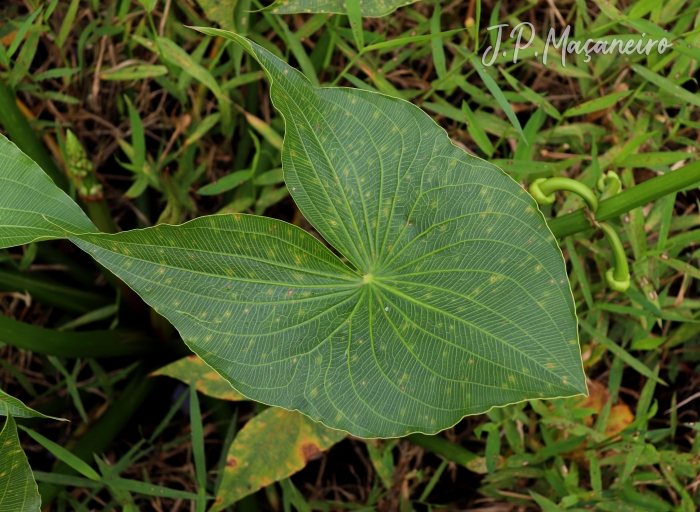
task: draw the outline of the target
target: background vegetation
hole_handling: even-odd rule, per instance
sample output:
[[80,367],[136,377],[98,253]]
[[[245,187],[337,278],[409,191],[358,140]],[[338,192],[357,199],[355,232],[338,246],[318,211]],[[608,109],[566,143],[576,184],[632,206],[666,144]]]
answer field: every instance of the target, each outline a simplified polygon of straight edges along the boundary
[[[691,187],[614,218],[630,262],[633,284],[625,294],[609,290],[603,276],[614,260],[602,233],[587,230],[561,239],[580,322],[581,344],[590,397],[517,404],[466,419],[438,436],[376,441],[327,436],[302,418],[241,399],[188,354],[172,327],[94,262],[67,242],[43,242],[0,253],[0,388],[42,413],[71,420],[18,419],[21,439],[47,510],[204,510],[203,494],[239,510],[564,510],[694,510],[700,503],[700,417],[700,304],[696,245],[700,240],[697,187]],[[51,0],[5,1],[0,18],[0,121],[7,136],[82,204],[99,229],[110,232],[164,223],[177,224],[208,213],[252,212],[289,221],[314,233],[289,197],[282,178],[280,154],[284,123],[270,102],[262,70],[240,48],[226,40],[202,35],[186,26],[215,26],[240,32],[304,72],[313,83],[363,88],[412,101],[432,115],[459,146],[500,166],[524,186],[537,178],[566,175],[592,187],[603,172],[616,171],[626,188],[696,163],[700,144],[697,74],[700,57],[699,0],[619,2],[551,1],[417,2],[381,18],[363,18],[361,33],[345,14],[275,14],[254,0]],[[669,37],[675,45],[662,55],[569,57],[566,67],[553,53],[545,67],[535,56],[550,29],[571,24],[577,37]],[[486,26],[530,20],[538,29],[536,43],[513,64],[511,50],[491,67],[478,66],[482,49],[495,41]],[[564,194],[544,214],[556,219],[582,206],[578,198]],[[270,467],[254,465],[264,453]],[[72,458],[46,440],[70,450]],[[455,30],[439,37],[414,38]]]

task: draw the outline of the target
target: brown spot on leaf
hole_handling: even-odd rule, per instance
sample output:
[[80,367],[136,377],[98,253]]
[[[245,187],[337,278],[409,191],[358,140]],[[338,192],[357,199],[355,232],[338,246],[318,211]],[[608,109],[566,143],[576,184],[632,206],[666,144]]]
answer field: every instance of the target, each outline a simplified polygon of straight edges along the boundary
[[238,464],[237,459],[230,455],[229,454],[226,461],[227,467],[235,468]]
[[312,443],[304,443],[301,448],[303,458],[304,458],[305,463],[321,454],[321,451],[318,446]]

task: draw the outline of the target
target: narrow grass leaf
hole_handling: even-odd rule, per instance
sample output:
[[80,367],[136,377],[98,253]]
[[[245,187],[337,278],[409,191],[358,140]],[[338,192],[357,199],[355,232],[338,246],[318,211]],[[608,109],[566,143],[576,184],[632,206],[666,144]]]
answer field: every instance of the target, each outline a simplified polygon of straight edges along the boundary
[[237,171],[225,176],[217,181],[202,187],[197,191],[200,195],[216,195],[233,189],[247,181],[252,177],[254,171],[248,170],[240,170],[242,171]]
[[280,150],[282,149],[283,139],[272,127],[259,118],[249,113],[244,111],[244,114],[248,123],[274,147]]
[[111,81],[134,81],[163,76],[168,74],[167,66],[142,63],[132,65],[118,68],[110,69],[101,72],[99,76],[100,80]]
[[475,69],[482,80],[508,118],[515,129],[520,135],[523,141],[527,142],[520,123],[511,106],[498,85],[492,77],[483,69],[483,65],[477,57],[472,57],[470,61],[474,69]]
[[621,163],[626,167],[635,168],[646,168],[670,165],[693,157],[693,154],[685,152],[659,152],[657,153],[640,153],[628,155]]
[[200,139],[205,135],[213,128],[218,124],[221,119],[221,113],[214,113],[207,116],[197,125],[195,130],[186,138],[185,143],[186,146],[194,143]]
[[471,109],[466,101],[462,101],[462,111],[466,120],[467,128],[468,132],[474,141],[478,146],[488,157],[492,157],[495,150],[490,140],[484,131],[474,113]]
[[434,33],[426,35],[407,36],[369,45],[364,48],[363,53],[376,50],[383,50],[398,47],[403,47],[411,43],[428,41],[437,38],[449,37],[458,33],[464,32],[464,29],[458,29],[447,31]]
[[686,102],[700,107],[700,96],[691,92],[676,84],[670,80],[654,72],[639,64],[633,64],[631,67],[636,73],[646,80],[656,85],[661,89]]
[[193,500],[197,501],[210,499],[210,496],[196,494],[184,491],[176,490],[146,482],[139,481],[135,480],[112,477],[101,479],[101,482],[105,485],[113,488],[150,496],[162,497],[174,499]]
[[574,107],[567,109],[563,114],[564,117],[569,117],[578,116],[606,109],[613,106],[620,100],[629,96],[634,91],[629,90],[609,94],[583,103]]
[[19,428],[26,432],[30,437],[55,456],[73,469],[89,479],[96,481],[100,481],[100,476],[95,470],[82,460],[66,449],[62,447],[38,433],[19,425]]
[[260,174],[255,177],[254,182],[256,185],[263,186],[273,185],[281,183],[284,181],[283,172],[282,168],[276,168],[278,169],[273,169]]
[[[20,26],[11,43],[6,52],[6,58],[11,58],[24,40],[24,38],[28,31],[34,21],[43,10],[43,5],[42,5],[27,17]],[[19,65],[18,61],[15,65]]]
[[[191,381],[189,392],[191,443],[194,462],[198,494],[202,496],[206,495],[206,485],[207,477],[203,427],[198,395],[195,382]],[[196,501],[196,512],[204,512],[205,508],[205,501]]]
[[[445,53],[442,38],[436,37],[431,40],[433,61],[435,68],[435,70],[439,78],[444,78],[447,73]],[[432,35],[439,35],[441,24],[441,17],[442,11],[439,2],[436,1],[430,23],[431,31]]]
[[218,98],[224,97],[218,83],[208,70],[199,64],[184,50],[170,39],[163,37],[157,37],[156,41],[160,50],[165,58],[208,87],[214,94]]
[[597,342],[606,347],[612,353],[622,360],[622,361],[642,375],[659,383],[665,386],[667,385],[664,381],[657,377],[653,371],[613,341],[606,336],[596,328],[584,320],[579,319],[580,326],[591,336],[595,338]]

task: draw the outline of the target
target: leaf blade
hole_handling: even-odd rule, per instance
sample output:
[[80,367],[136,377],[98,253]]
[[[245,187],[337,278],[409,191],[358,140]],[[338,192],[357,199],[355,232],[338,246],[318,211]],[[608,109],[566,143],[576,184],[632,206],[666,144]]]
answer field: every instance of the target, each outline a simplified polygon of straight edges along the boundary
[[420,109],[403,100],[351,89],[315,89],[301,74],[262,48],[234,34],[214,29],[201,29],[211,35],[223,35],[239,42],[255,56],[271,79],[273,103],[284,115],[287,129],[282,154],[285,183],[305,217],[351,263],[345,264],[314,238],[295,227],[273,219],[240,215],[203,217],[179,226],[162,226],[113,235],[81,235],[70,238],[125,281],[179,330],[188,345],[243,395],[262,402],[300,411],[323,424],[366,437],[395,437],[414,432],[436,432],[456,423],[464,416],[530,398],[567,396],[587,392],[577,340],[576,320],[562,255],[533,199],[501,170],[453,146],[443,130]]
[[10,413],[7,418],[0,434],[0,511],[13,512],[39,512],[41,504],[41,499],[26,456],[22,450],[17,433],[15,420]]
[[[35,241],[66,238],[67,233],[96,232],[96,228],[81,209],[62,191],[54,183],[42,169],[5,137],[0,134],[0,181],[2,189],[0,196],[0,224],[2,228],[0,235],[0,248],[10,247]],[[38,198],[34,200],[28,198]]]
[[346,436],[344,432],[326,428],[311,421],[306,416],[278,408],[270,408],[248,421],[236,437],[229,450],[220,488],[211,512],[222,510],[244,497],[273,482],[281,480],[304,468],[310,458],[326,450]]

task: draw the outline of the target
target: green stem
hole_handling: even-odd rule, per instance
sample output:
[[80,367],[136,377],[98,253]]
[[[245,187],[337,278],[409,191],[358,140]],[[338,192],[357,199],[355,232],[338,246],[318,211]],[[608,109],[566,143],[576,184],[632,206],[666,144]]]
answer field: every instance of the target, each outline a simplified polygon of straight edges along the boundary
[[[156,380],[146,378],[141,374],[135,376],[129,383],[120,397],[99,420],[95,422],[73,448],[71,452],[81,459],[90,464],[94,462],[94,453],[99,454],[106,450],[152,390]],[[42,504],[45,508],[57,495],[62,488],[54,484],[40,483],[39,490],[42,500]],[[73,475],[77,473],[62,461],[54,468],[53,473]]]
[[555,178],[535,180],[530,186],[531,193],[540,204],[550,204],[554,202],[554,191],[563,190],[575,193],[582,197],[587,203],[590,209],[595,213],[598,208],[598,200],[594,193],[590,188],[578,181],[569,178],[555,177]]
[[19,149],[35,161],[54,182],[57,186],[65,191],[68,191],[68,181],[32,129],[29,122],[22,114],[17,105],[15,95],[11,88],[0,79],[0,122],[4,127],[13,143],[17,145]]
[[627,259],[624,248],[616,231],[612,226],[604,222],[600,222],[599,226],[604,233],[611,247],[615,262],[615,266],[606,272],[606,278],[610,287],[617,291],[624,292],[630,287],[630,274]]
[[443,437],[436,435],[429,436],[424,434],[417,433],[406,436],[406,439],[410,442],[423,448],[437,455],[441,456],[462,466],[467,467],[468,463],[478,458],[476,454],[456,444],[449,441]]
[[[700,161],[696,161],[677,170],[659,176],[628,189],[619,194],[600,202],[596,217],[597,221],[605,221],[619,216],[637,207],[643,206],[660,198],[670,193],[685,189],[700,182]],[[562,237],[593,228],[591,222],[582,209],[574,212],[548,221],[548,225],[555,237]]]
[[[180,349],[174,342],[166,344],[138,332],[109,330],[74,332],[65,332],[47,329],[28,324],[0,315],[0,342],[26,350],[60,357],[77,358],[97,357],[101,358],[112,357],[117,357],[161,351],[165,349],[169,351]],[[188,352],[184,344],[180,344],[184,355]]]

